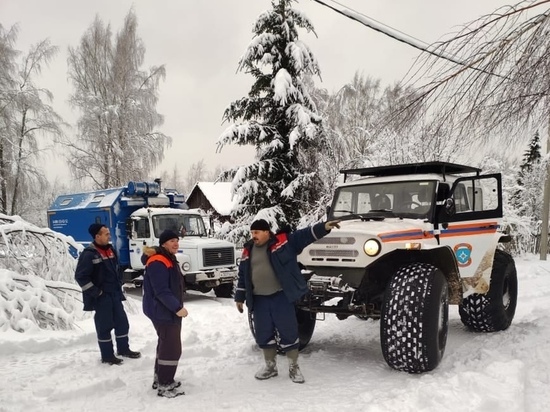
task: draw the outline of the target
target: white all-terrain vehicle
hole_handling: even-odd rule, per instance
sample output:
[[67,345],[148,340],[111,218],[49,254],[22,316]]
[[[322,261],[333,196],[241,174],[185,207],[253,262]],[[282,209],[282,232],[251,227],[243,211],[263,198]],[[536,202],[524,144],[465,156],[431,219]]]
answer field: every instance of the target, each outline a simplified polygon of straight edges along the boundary
[[[311,292],[297,305],[301,348],[305,347],[311,339],[319,314],[333,313],[341,320],[353,315],[363,319],[379,319],[381,346],[385,360],[392,368],[413,373],[429,371],[437,367],[443,356],[447,339],[449,304],[457,304],[462,322],[472,331],[487,332],[506,330],[510,325],[515,313],[517,298],[517,276],[513,258],[498,245],[511,239],[501,230],[502,206],[501,174],[481,175],[478,168],[442,162],[428,162],[415,164],[343,170],[344,182],[337,188],[328,215],[328,220],[341,219],[341,227],[308,247],[299,256]],[[355,180],[346,181],[350,175],[358,176]]]

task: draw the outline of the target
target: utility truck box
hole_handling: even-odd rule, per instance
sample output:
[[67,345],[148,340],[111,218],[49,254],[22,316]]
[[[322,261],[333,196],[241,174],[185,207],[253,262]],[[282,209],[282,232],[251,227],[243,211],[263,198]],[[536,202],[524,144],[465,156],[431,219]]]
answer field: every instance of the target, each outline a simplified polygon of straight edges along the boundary
[[190,211],[184,200],[184,196],[175,192],[164,193],[158,182],[129,182],[127,186],[87,192],[59,195],[48,210],[48,224],[51,229],[72,237],[83,246],[87,246],[92,240],[88,232],[89,224],[100,223],[106,225],[110,230],[112,243],[118,255],[119,263],[125,282],[132,282],[137,286],[141,286],[144,267],[141,261],[142,251],[145,246],[158,246],[160,234],[167,228],[180,234],[180,247],[176,256],[185,278],[187,288],[205,293],[213,289],[217,297],[232,297],[237,273],[235,246],[232,243],[210,237],[202,216],[197,210]]

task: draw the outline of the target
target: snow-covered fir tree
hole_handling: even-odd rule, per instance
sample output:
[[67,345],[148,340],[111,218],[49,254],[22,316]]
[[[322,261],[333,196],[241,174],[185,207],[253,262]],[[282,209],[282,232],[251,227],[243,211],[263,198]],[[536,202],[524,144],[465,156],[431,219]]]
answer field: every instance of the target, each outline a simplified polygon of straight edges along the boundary
[[538,130],[531,140],[528,147],[523,156],[523,160],[517,173],[513,194],[510,202],[518,215],[528,222],[529,226],[528,232],[518,243],[522,244],[522,251],[538,252],[533,247],[534,243],[532,239],[540,234],[541,226],[543,189],[546,175],[546,171],[547,159],[543,159],[541,155],[540,136]]
[[318,63],[307,45],[300,41],[298,35],[298,28],[315,33],[312,24],[304,14],[290,7],[295,0],[272,0],[272,8],[259,16],[253,28],[254,37],[239,62],[238,70],[252,75],[255,80],[247,96],[231,103],[224,113],[223,120],[232,124],[220,135],[219,144],[222,148],[225,144],[254,145],[257,150],[257,159],[255,163],[228,171],[233,177],[233,190],[238,206],[231,212],[236,224],[232,237],[235,241],[241,236],[246,236],[248,225],[256,217],[263,217],[271,222],[274,230],[288,225],[293,228],[297,226],[301,215],[305,213],[316,200],[318,180],[312,164],[304,164],[302,154],[313,146],[319,145],[322,134],[321,119],[305,85],[307,77],[320,74]]

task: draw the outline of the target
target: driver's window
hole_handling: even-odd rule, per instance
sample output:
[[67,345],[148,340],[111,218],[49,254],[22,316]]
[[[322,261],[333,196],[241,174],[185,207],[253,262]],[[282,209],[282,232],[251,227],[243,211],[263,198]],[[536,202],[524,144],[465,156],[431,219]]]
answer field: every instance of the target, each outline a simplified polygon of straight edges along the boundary
[[134,222],[134,229],[137,238],[149,238],[150,236],[150,232],[149,223],[147,219],[140,219],[135,221]]
[[467,196],[465,187],[463,184],[459,184],[455,189],[454,198],[457,213],[469,211],[471,210],[469,205],[468,196]]

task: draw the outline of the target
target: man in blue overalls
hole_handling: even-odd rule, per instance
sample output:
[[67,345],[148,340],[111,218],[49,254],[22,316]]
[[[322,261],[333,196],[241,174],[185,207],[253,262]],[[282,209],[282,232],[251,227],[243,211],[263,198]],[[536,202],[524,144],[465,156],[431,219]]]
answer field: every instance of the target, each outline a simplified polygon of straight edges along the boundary
[[116,254],[110,242],[110,231],[104,224],[93,223],[88,230],[94,241],[80,254],[75,273],[75,279],[82,289],[84,307],[84,311],[95,311],[94,319],[102,361],[104,363],[119,365],[124,361],[114,355],[111,332],[114,328],[118,355],[130,358],[139,358],[141,353],[130,350],[128,337],[129,327],[129,322],[122,303],[126,299],[122,291],[122,279],[118,269],[118,263]]
[[244,245],[235,298],[237,309],[242,313],[245,300],[249,311],[254,312],[254,326],[256,342],[263,352],[266,365],[254,376],[261,381],[278,375],[276,364],[277,344],[275,338],[277,332],[280,338],[279,346],[289,359],[289,375],[293,382],[302,384],[305,380],[298,366],[298,350],[299,346],[298,327],[294,303],[308,291],[306,282],[298,265],[297,257],[306,246],[323,237],[334,228],[339,228],[339,221],[332,221],[321,223],[289,233],[273,234],[267,221],[260,219],[254,221],[250,227],[252,239]]

